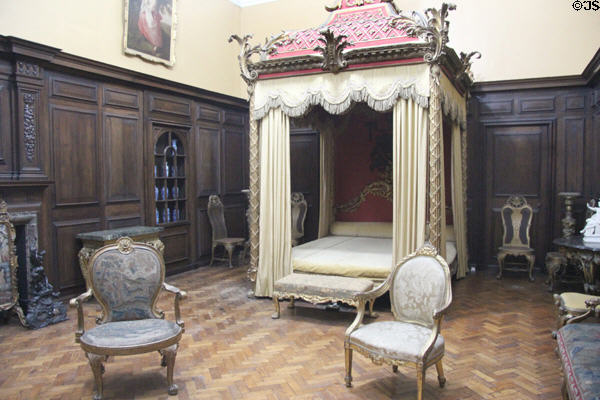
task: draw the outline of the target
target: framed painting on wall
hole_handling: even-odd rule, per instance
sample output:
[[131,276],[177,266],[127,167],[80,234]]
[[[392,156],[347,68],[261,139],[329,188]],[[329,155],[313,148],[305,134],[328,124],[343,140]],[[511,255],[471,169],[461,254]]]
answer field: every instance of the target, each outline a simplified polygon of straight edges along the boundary
[[174,53],[176,30],[176,0],[124,0],[124,50],[126,54],[136,55],[146,60],[164,64],[168,66],[173,66],[175,62],[175,51]]

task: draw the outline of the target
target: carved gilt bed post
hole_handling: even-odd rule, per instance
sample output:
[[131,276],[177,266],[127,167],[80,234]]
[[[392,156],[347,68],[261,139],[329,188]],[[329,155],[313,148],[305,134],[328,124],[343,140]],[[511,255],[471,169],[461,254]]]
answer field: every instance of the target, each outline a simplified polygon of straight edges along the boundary
[[441,249],[441,238],[443,226],[442,215],[442,172],[441,168],[442,124],[441,89],[440,78],[441,73],[440,58],[444,53],[445,46],[448,41],[448,31],[449,23],[446,19],[449,10],[453,10],[457,7],[452,4],[443,3],[440,10],[430,8],[425,11],[425,17],[417,13],[413,13],[411,17],[405,16],[400,16],[392,21],[392,25],[404,30],[408,36],[421,38],[430,45],[424,56],[424,60],[429,64],[430,68],[429,128],[428,143],[429,152],[428,157],[428,178],[429,242],[438,249]]
[[249,280],[255,282],[258,265],[259,241],[259,152],[258,123],[255,119],[253,114],[254,110],[254,91],[258,74],[255,70],[251,70],[252,63],[251,58],[254,54],[259,54],[261,58],[274,51],[276,46],[287,37],[285,33],[282,33],[277,36],[274,36],[267,40],[263,46],[258,45],[253,47],[250,46],[249,41],[253,35],[246,35],[242,38],[237,35],[231,35],[228,41],[236,40],[240,46],[240,53],[238,57],[242,78],[247,85],[247,91],[249,98],[249,231],[250,253],[250,264],[247,273]]

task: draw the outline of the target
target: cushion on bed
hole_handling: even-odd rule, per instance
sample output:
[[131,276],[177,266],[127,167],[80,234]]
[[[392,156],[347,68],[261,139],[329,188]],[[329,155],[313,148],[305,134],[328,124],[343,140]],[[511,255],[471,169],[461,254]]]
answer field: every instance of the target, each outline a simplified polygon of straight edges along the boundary
[[393,234],[393,224],[390,222],[345,222],[335,221],[330,228],[331,235],[338,236],[344,236],[384,238],[392,238]]

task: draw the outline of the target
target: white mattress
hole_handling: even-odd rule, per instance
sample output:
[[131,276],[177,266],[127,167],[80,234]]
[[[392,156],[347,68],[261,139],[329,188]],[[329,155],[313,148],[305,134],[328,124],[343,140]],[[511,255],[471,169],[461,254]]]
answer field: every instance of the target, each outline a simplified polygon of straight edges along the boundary
[[390,274],[392,260],[392,239],[388,238],[357,237],[347,236],[328,236],[323,238],[292,248],[292,264],[294,272],[316,273],[321,274],[384,279]]
[[[353,236],[328,236],[323,238],[292,248],[292,265],[294,272],[299,272],[330,275],[337,275],[353,277],[364,277],[374,279],[384,279],[390,274],[392,263],[392,238],[357,237]],[[454,242],[447,241],[446,246],[448,265],[456,258],[456,247]]]

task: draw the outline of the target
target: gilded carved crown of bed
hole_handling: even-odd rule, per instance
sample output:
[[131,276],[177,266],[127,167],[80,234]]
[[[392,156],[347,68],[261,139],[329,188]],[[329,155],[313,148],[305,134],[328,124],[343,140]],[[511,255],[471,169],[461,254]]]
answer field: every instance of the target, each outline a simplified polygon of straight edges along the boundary
[[502,246],[499,247],[497,256],[499,265],[499,272],[496,278],[501,279],[507,256],[519,257],[523,257],[527,260],[529,280],[534,281],[533,268],[535,260],[535,252],[530,243],[530,229],[532,221],[533,213],[532,207],[528,204],[524,197],[519,195],[514,195],[509,197],[501,210],[501,215],[503,227],[503,233]]
[[[392,366],[395,373],[398,366],[407,364],[415,366],[417,374],[418,399],[422,399],[425,372],[428,367],[436,365],[439,384],[442,388],[446,381],[443,372],[442,362],[445,346],[444,337],[440,334],[442,319],[452,300],[449,268],[444,259],[438,255],[436,250],[431,244],[426,244],[400,262],[385,281],[378,287],[370,291],[356,295],[359,302],[357,315],[351,326],[346,330],[344,343],[346,372],[345,383],[350,388],[352,380],[352,358],[354,350],[368,357],[376,364],[386,363]],[[394,321],[380,321],[363,324],[365,312],[365,303],[373,300],[389,291],[391,306],[394,317]]]
[[[133,242],[130,237],[122,237],[116,243],[99,248],[91,259],[89,269],[90,289],[70,302],[71,307],[77,307],[78,317],[78,326],[75,336],[76,342],[80,344],[88,359],[95,379],[96,392],[93,399],[102,399],[103,387],[102,375],[104,371],[103,363],[110,356],[130,355],[158,351],[162,356],[161,365],[167,367],[168,394],[173,395],[177,394],[178,387],[173,382],[173,373],[178,344],[184,331],[184,323],[180,316],[179,301],[186,297],[186,292],[164,282],[165,270],[164,260],[157,250],[146,244]],[[83,303],[93,295],[102,308],[102,314],[96,321],[98,325],[85,331],[84,322]],[[175,294],[174,306],[175,322],[163,319],[165,314],[157,308],[157,300],[161,289]]]
[[[429,241],[444,255],[445,194],[444,185],[453,185],[452,204],[458,254],[458,278],[465,276],[467,271],[466,219],[466,100],[472,83],[471,60],[481,55],[476,52],[458,54],[447,45],[449,27],[448,12],[456,7],[444,3],[439,9],[428,8],[424,13],[400,13],[390,0],[339,0],[337,6],[328,8],[329,15],[325,23],[315,28],[279,33],[256,45],[249,44],[253,35],[231,36],[241,47],[238,58],[242,78],[247,85],[249,97],[249,223],[250,263],[247,276],[256,281],[255,295],[272,296],[274,282],[291,272],[291,227],[288,222],[290,210],[289,138],[290,118],[305,118],[316,105],[325,113],[345,118],[356,104],[363,103],[374,113],[389,112],[392,119],[391,168],[382,179],[365,188],[344,209],[355,209],[365,196],[375,194],[391,200],[394,218],[392,258],[396,262],[424,243],[426,226],[429,230]],[[326,235],[336,209],[332,160],[335,125],[330,119],[317,126],[320,133],[319,237]],[[443,117],[450,121],[451,165],[444,165]],[[451,182],[444,182],[444,168],[452,168]]]

